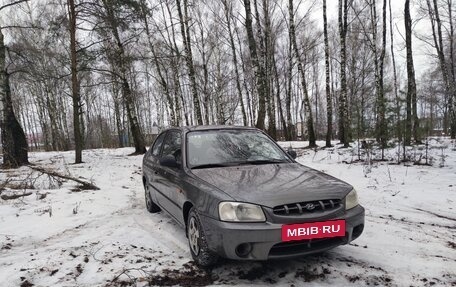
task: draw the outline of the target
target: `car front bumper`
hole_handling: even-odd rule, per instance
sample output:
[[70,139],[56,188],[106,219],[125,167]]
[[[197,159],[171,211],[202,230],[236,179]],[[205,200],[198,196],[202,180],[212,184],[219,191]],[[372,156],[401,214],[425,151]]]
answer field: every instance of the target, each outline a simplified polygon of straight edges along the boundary
[[358,204],[358,206],[345,212],[343,216],[331,219],[345,219],[346,223],[346,232],[344,237],[339,237],[298,241],[282,242],[281,237],[282,224],[266,222],[262,223],[238,223],[224,222],[208,217],[200,215],[209,248],[223,257],[238,260],[260,260],[292,258],[328,250],[337,246],[348,243],[360,236],[364,227],[364,208]]

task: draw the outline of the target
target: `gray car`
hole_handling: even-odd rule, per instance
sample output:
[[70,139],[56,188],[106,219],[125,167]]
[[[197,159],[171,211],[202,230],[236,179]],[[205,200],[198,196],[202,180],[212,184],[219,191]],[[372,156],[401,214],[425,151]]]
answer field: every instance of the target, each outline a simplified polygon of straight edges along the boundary
[[219,257],[241,260],[261,260],[290,258],[323,251],[348,243],[360,236],[364,227],[364,209],[358,202],[356,191],[348,184],[331,176],[302,165],[295,161],[296,151],[286,152],[265,133],[255,128],[226,126],[198,126],[192,127],[171,128],[162,132],[145,155],[143,161],[143,180],[147,210],[151,212],[165,211],[185,228],[192,257],[201,267],[215,264]]

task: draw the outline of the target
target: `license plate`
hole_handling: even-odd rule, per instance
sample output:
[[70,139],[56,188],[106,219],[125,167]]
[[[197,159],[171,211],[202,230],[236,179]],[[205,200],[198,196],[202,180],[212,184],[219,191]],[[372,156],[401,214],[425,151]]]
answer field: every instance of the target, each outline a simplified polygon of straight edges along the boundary
[[330,221],[307,223],[298,224],[282,225],[282,241],[287,241],[300,240],[321,238],[325,238],[345,236],[345,220],[333,220],[335,221]]

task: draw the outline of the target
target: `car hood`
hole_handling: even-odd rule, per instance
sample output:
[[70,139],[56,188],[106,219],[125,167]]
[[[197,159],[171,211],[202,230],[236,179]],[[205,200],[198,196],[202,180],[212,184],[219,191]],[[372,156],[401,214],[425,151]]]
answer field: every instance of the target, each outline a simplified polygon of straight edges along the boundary
[[200,179],[221,190],[236,200],[258,204],[265,206],[272,207],[279,205],[300,202],[329,199],[342,199],[351,191],[352,186],[344,182],[326,174],[297,163],[282,163],[280,164],[250,165],[229,167],[198,169],[191,170],[193,174]]

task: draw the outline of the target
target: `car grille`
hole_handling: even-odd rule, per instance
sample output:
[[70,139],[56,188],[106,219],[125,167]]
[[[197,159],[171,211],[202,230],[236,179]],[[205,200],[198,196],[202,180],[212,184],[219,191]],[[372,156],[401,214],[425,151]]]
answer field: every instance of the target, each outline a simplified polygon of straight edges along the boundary
[[272,247],[269,253],[269,257],[271,258],[283,256],[303,254],[310,253],[320,250],[331,248],[346,243],[346,237],[337,237],[331,238],[318,239],[295,241],[278,243]]
[[293,215],[300,214],[317,212],[322,211],[329,211],[334,210],[338,208],[342,205],[342,201],[339,199],[331,199],[329,200],[312,201],[296,203],[277,206],[273,208],[273,213],[276,215]]

